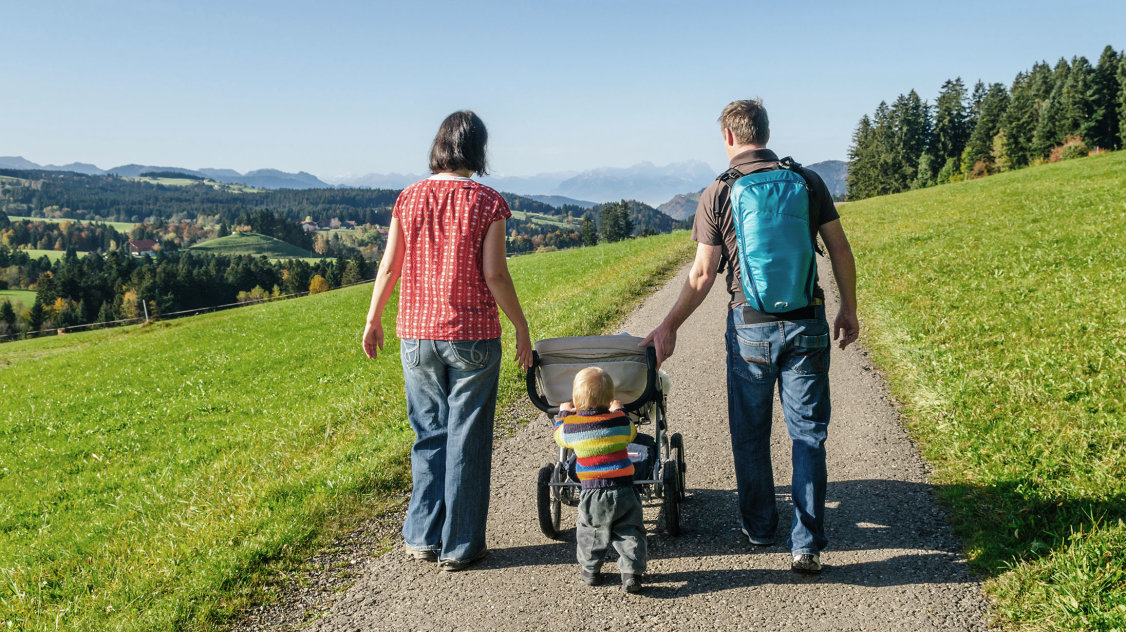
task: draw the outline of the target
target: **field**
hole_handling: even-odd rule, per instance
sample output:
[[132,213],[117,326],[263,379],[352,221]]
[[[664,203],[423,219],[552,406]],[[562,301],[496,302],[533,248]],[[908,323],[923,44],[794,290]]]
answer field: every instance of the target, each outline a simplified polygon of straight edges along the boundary
[[261,189],[241,184],[230,184],[213,181],[209,181],[197,180],[192,178],[144,177],[138,176],[138,177],[127,178],[133,181],[165,186],[190,186],[196,184],[205,184],[215,189],[236,193],[253,193],[263,191]]
[[319,259],[316,254],[312,252],[274,238],[256,233],[233,233],[233,234],[193,245],[188,250],[204,252],[211,254],[236,255],[247,254],[258,256],[263,255],[273,259],[291,259],[295,258],[310,259]]
[[[45,256],[53,262],[60,260],[66,255],[65,251],[55,250],[27,249],[21,249],[21,251],[26,253],[31,257],[37,259],[43,256]],[[76,251],[77,256],[81,258],[87,254],[85,251]]]
[[[367,284],[308,297],[148,325],[94,331],[5,344],[0,359],[0,622],[15,629],[122,630],[215,629],[252,600],[262,598],[270,579],[356,520],[398,503],[409,481],[410,432],[405,420],[397,342],[392,335],[378,361],[364,359],[358,342],[372,287]],[[535,338],[601,332],[612,326],[663,278],[691,256],[694,243],[683,233],[524,257],[509,262]],[[502,407],[524,397],[522,376],[513,364],[514,334],[504,320],[505,361],[499,398]],[[389,308],[383,323],[393,333],[395,313]]]
[[6,299],[12,303],[13,307],[17,310],[21,308],[30,309],[34,303],[36,295],[36,291],[22,290],[0,290],[0,304]]
[[[69,222],[74,223],[83,223],[88,221],[84,220],[61,218],[47,218],[9,215],[10,221],[19,221],[24,220],[57,223]],[[128,234],[138,224],[129,222],[95,221],[87,223],[99,223],[108,225],[112,227],[117,231],[121,233]]]
[[559,217],[543,215],[538,213],[533,213],[513,210],[511,212],[514,219],[522,221],[531,221],[535,224],[539,224],[553,226],[560,228],[569,228],[575,230],[579,229],[579,223],[574,223],[570,224],[564,221],[560,221]]
[[1016,171],[969,182],[850,203],[841,212],[857,255],[864,340],[885,373],[928,460],[935,465],[934,481],[967,545],[972,566],[983,575],[1003,623],[1023,630],[1126,630],[1126,256],[1126,151]]

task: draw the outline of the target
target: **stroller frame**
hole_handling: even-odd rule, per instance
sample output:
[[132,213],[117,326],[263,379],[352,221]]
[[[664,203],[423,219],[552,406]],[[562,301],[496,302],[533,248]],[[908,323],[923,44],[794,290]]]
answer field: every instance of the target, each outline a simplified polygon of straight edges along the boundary
[[[680,502],[686,499],[685,482],[685,464],[683,438],[679,433],[669,434],[666,413],[666,398],[658,371],[655,350],[651,345],[644,349],[646,377],[644,390],[638,398],[622,405],[640,430],[642,426],[653,424],[657,455],[653,471],[642,478],[635,478],[634,485],[646,500],[661,499],[664,530],[674,537],[680,533]],[[580,483],[569,478],[568,465],[573,453],[570,448],[557,447],[556,460],[541,467],[537,473],[537,510],[539,526],[544,535],[552,539],[561,539],[561,523],[562,505],[577,506],[581,487]],[[527,372],[526,384],[529,400],[553,421],[559,410],[558,404],[547,400],[541,388],[540,379],[544,364],[538,350],[533,352],[533,363]],[[630,340],[641,341],[630,336]]]

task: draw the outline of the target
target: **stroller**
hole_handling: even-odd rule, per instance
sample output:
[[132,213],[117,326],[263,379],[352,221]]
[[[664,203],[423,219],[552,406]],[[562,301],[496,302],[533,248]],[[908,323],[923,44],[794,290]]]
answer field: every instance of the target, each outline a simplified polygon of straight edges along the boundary
[[[680,502],[685,499],[685,464],[683,439],[679,433],[668,434],[666,415],[666,395],[670,386],[667,375],[657,369],[656,354],[654,347],[639,348],[642,339],[627,335],[596,336],[544,339],[535,343],[532,366],[527,373],[526,384],[529,398],[536,407],[554,419],[559,405],[572,399],[572,385],[575,375],[583,368],[594,365],[599,366],[613,378],[616,396],[639,428],[637,438],[627,448],[634,466],[634,484],[646,500],[661,498],[665,528],[669,535],[676,536],[680,533]],[[556,460],[542,467],[537,474],[537,510],[540,529],[549,538],[560,539],[562,505],[578,506],[580,484],[576,474],[576,459],[572,450],[558,447]],[[642,434],[641,426],[653,424],[653,436]]]

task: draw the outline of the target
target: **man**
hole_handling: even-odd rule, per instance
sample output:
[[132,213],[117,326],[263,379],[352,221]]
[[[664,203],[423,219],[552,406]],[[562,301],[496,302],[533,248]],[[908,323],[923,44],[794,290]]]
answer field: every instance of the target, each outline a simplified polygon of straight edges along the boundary
[[[815,282],[811,306],[782,313],[768,313],[751,308],[743,291],[728,181],[716,180],[701,195],[691,236],[699,245],[688,278],[668,316],[641,344],[654,343],[659,362],[674,354],[678,328],[703,301],[715,281],[721,259],[728,261],[727,282],[730,298],[726,335],[729,420],[743,532],[753,546],[773,545],[778,520],[770,455],[770,434],[774,387],[779,382],[780,399],[792,444],[794,517],[788,543],[792,556],[792,570],[817,574],[821,569],[819,552],[828,544],[824,531],[824,503],[827,478],[824,447],[830,415],[828,374],[829,346],[823,291]],[[829,254],[842,301],[833,324],[833,337],[842,350],[858,338],[854,258],[830,195],[821,178],[809,170],[799,170],[809,192],[810,217]],[[719,120],[730,165],[743,175],[778,167],[779,159],[766,145],[769,138],[768,117],[760,99],[735,101],[725,108]]]

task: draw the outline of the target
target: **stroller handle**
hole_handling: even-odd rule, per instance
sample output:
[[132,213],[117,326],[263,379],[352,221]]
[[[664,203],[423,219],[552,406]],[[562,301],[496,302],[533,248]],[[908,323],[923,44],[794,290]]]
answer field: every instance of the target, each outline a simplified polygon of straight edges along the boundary
[[[646,349],[646,360],[647,368],[645,389],[641,396],[632,402],[624,404],[623,408],[628,412],[636,412],[652,399],[656,393],[658,380],[656,351],[654,345],[648,345]],[[537,408],[550,416],[556,416],[559,412],[559,406],[553,406],[545,400],[538,390],[536,379],[536,372],[541,364],[539,353],[533,350],[533,361],[526,373],[526,389],[530,399]]]

